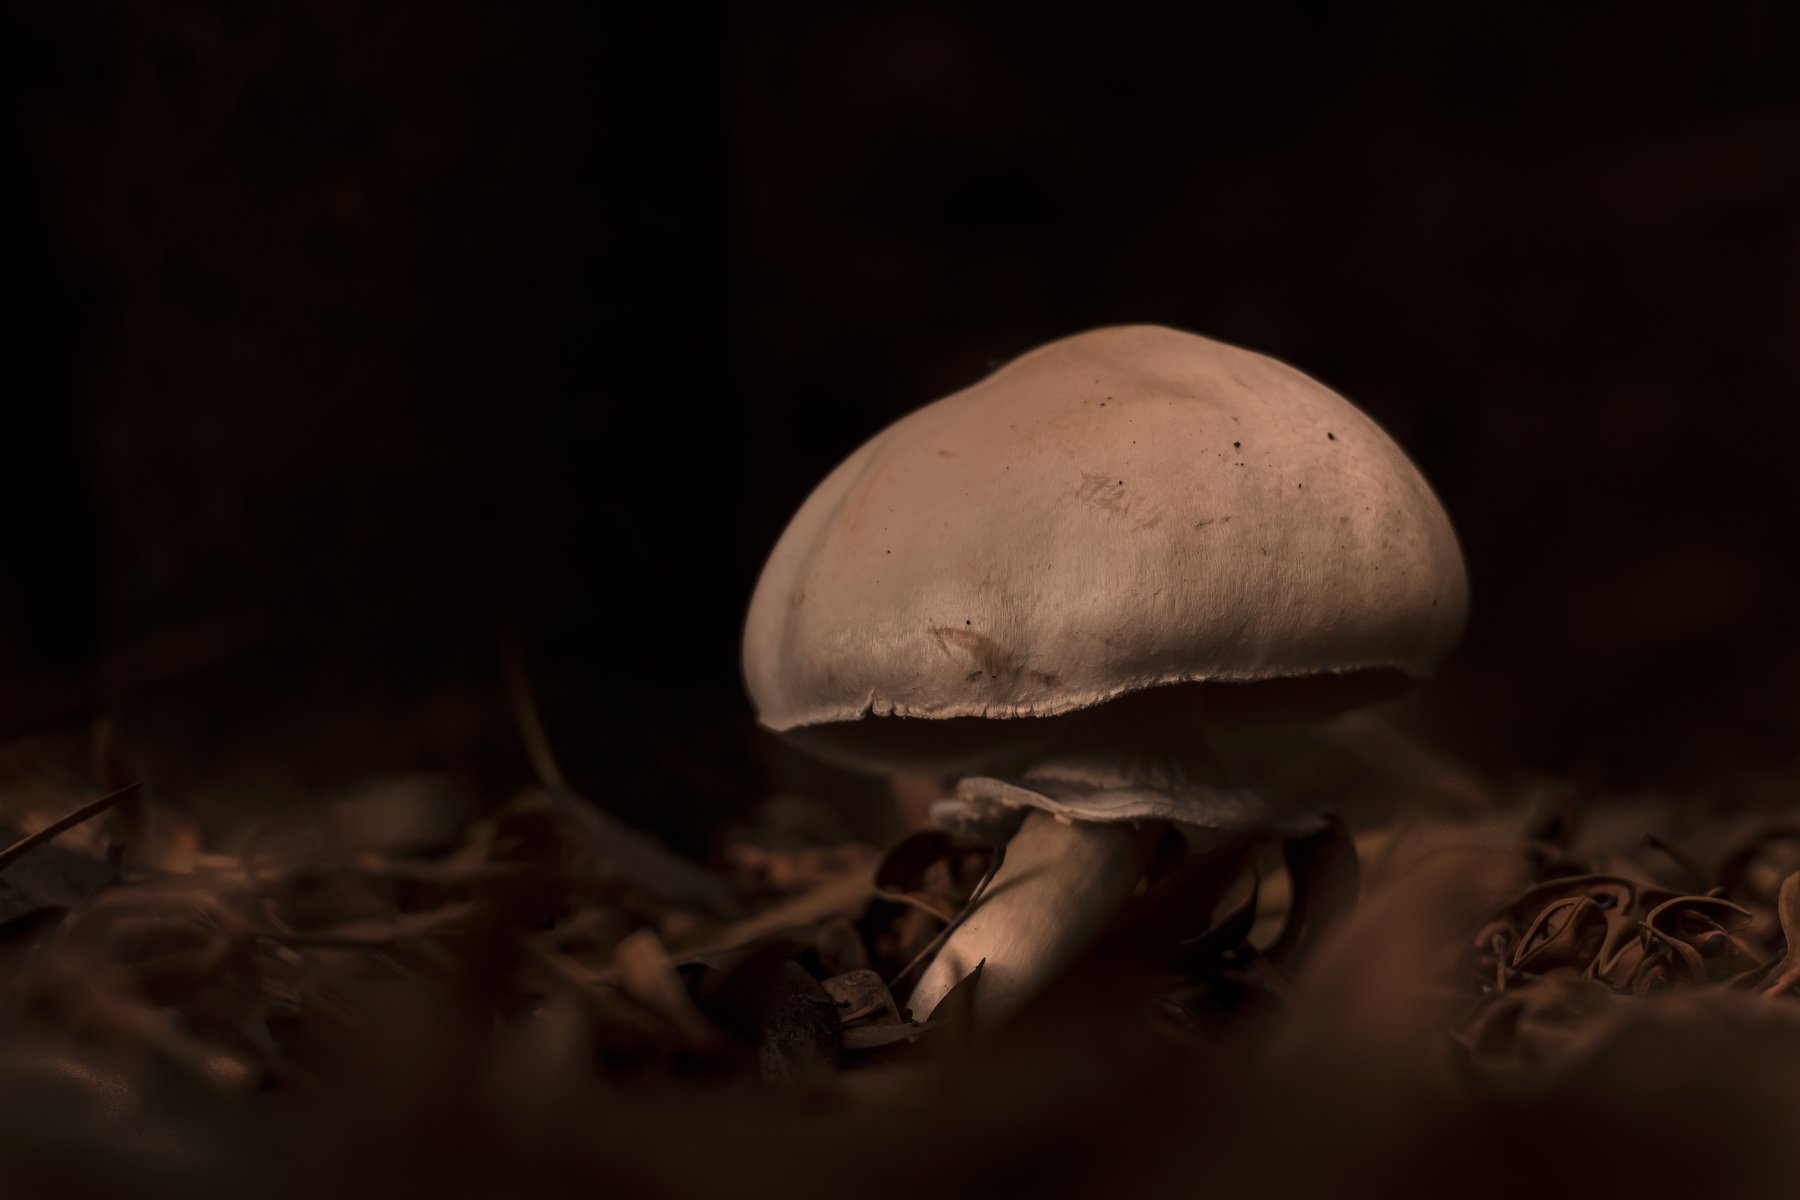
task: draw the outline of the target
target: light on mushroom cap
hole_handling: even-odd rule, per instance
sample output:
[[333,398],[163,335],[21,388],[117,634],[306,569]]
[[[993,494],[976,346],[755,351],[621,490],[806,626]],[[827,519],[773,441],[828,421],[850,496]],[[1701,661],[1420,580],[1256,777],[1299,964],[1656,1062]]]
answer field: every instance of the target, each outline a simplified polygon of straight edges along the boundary
[[[1338,676],[1425,678],[1462,631],[1468,597],[1462,558],[1445,512],[1415,467],[1378,426],[1335,392],[1276,360],[1171,328],[1132,326],[1089,331],[1034,350],[984,380],[901,419],[853,453],[806,500],[771,554],[752,600],[744,641],[744,672],[762,723],[868,767],[891,765],[881,717],[919,717],[953,726],[1075,713],[1142,690],[1193,682],[1261,683]],[[1028,740],[1035,721],[1012,726]]]

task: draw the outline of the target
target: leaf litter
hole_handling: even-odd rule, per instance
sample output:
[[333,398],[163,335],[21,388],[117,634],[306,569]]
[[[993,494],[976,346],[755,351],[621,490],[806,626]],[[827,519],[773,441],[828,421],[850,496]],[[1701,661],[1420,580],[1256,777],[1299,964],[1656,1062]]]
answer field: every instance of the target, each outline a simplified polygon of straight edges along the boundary
[[[1800,1115],[1800,836],[1786,814],[1749,815],[1705,853],[1668,833],[1584,845],[1575,820],[1547,824],[1518,807],[1355,833],[1338,821],[1303,839],[1238,834],[1197,848],[1172,837],[1145,886],[1088,954],[1010,1027],[978,1039],[968,1015],[979,967],[923,1022],[904,1007],[910,980],[992,876],[1005,851],[937,829],[910,834],[886,848],[732,841],[710,863],[623,863],[647,837],[594,837],[594,822],[570,816],[575,793],[538,787],[485,806],[448,780],[411,776],[253,829],[204,831],[174,809],[133,794],[135,841],[10,838],[0,933],[0,1147],[25,1178],[55,1176],[61,1194],[301,1192],[782,1195],[834,1178],[862,1196],[975,1193],[996,1179],[1071,1195],[1189,1195],[1194,1187],[1272,1193],[1320,1186],[1375,1195],[1396,1172],[1430,1190],[1485,1171],[1476,1192],[1681,1183],[1689,1169],[1651,1170],[1644,1138],[1711,1139],[1709,1180],[1755,1181],[1793,1167],[1794,1151],[1767,1131]],[[105,824],[112,797],[71,803],[65,830]],[[1584,1131],[1573,1143],[1531,1134],[1560,1122]]]

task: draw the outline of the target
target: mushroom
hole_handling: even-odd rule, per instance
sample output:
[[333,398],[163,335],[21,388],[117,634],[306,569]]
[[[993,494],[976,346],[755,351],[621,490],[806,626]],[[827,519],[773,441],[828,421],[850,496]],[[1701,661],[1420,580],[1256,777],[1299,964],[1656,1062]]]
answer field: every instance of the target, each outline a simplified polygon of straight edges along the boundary
[[751,601],[743,645],[744,674],[761,723],[815,754],[859,769],[961,776],[948,809],[979,825],[997,813],[1022,813],[999,872],[941,949],[910,999],[921,1018],[968,972],[986,963],[973,1003],[979,1024],[1002,1022],[1074,959],[1141,883],[1154,842],[1173,825],[1210,831],[1298,827],[1317,815],[1283,808],[1262,785],[1283,767],[1286,730],[1398,692],[1429,674],[1461,633],[1468,595],[1462,558],[1446,513],[1412,462],[1372,420],[1322,384],[1271,358],[1192,334],[1152,325],[1096,329],[1048,344],[887,427],[831,472],[799,509],[772,552]]

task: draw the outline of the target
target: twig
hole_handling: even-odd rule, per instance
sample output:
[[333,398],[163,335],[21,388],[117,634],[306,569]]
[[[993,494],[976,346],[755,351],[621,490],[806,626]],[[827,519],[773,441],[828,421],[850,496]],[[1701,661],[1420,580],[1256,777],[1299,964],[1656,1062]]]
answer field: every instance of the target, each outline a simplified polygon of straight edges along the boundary
[[141,785],[134,782],[84,805],[0,851],[0,872],[4,870],[39,846],[53,839],[62,833],[103,813],[137,791]]
[[508,695],[530,764],[541,785],[552,793],[572,791],[548,738],[524,662],[524,656],[517,629],[509,623],[503,629],[502,657]]
[[897,993],[905,981],[929,961],[953,933],[973,911],[1003,864],[1006,848],[1004,843],[994,847],[988,870],[979,882],[960,912],[899,972],[889,984],[890,990]]
[[[748,950],[785,934],[802,931],[830,917],[840,915],[878,896],[868,871],[854,871],[829,880],[809,892],[717,931],[713,939],[703,945],[671,954],[671,962],[682,966]],[[617,969],[609,967],[591,973],[590,983],[617,983]],[[565,953],[546,942],[542,949],[547,953]]]
[[804,929],[857,908],[877,895],[870,873],[866,869],[849,872],[825,881],[808,892],[716,931],[706,945],[682,952],[675,958],[678,963],[741,950],[787,932]]
[[572,789],[555,756],[544,729],[526,669],[516,630],[509,625],[503,634],[503,658],[509,698],[534,773],[560,813],[625,880],[669,902],[700,910],[711,916],[728,919],[739,916],[743,909],[728,889],[710,874],[608,814],[591,800]]
[[466,932],[472,919],[482,912],[481,906],[473,902],[460,902],[429,912],[399,916],[382,921],[358,922],[320,930],[300,931],[277,929],[246,930],[243,936],[298,948],[385,950],[404,940],[459,935]]

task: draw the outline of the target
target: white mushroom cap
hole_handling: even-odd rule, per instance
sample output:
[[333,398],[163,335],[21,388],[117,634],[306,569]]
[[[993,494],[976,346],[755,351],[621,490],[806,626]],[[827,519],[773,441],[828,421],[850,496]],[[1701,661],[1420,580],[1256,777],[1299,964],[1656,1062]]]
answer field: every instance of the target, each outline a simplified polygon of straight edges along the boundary
[[749,608],[743,670],[762,723],[867,767],[890,765],[893,745],[920,726],[879,718],[922,718],[1023,734],[1040,719],[1090,709],[1127,694],[1179,683],[1309,680],[1374,673],[1424,679],[1461,633],[1468,593],[1461,555],[1445,511],[1413,464],[1377,425],[1336,393],[1277,360],[1191,334],[1147,325],[1084,332],[1031,351],[976,385],[926,406],[879,433],[830,474],[802,506],[770,555]]

